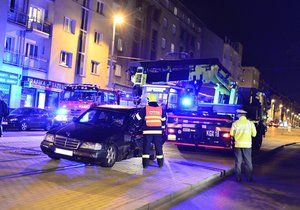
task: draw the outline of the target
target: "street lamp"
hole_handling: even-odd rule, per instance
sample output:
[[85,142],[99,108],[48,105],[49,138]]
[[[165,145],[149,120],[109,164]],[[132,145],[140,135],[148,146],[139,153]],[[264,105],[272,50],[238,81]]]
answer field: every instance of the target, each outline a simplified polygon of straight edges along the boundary
[[122,15],[118,14],[119,15],[115,15],[113,19],[113,29],[112,40],[110,54],[109,72],[109,76],[108,85],[109,88],[112,88],[113,84],[112,86],[113,74],[113,63],[114,49],[115,35],[116,27],[118,24],[122,24],[124,21],[124,17]]

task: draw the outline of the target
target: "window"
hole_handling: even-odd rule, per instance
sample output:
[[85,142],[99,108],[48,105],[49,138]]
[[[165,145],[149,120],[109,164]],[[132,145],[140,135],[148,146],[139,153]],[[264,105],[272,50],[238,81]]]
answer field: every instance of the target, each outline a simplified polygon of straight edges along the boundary
[[42,9],[37,7],[31,6],[30,5],[29,12],[29,22],[38,22],[38,23],[42,22],[43,14],[43,13]]
[[167,18],[164,17],[163,20],[163,27],[166,28],[168,27],[168,22]]
[[174,23],[172,26],[172,33],[175,34],[176,34],[176,25]]
[[119,51],[123,51],[123,40],[120,38],[118,38],[117,45],[117,50]]
[[171,45],[170,51],[172,52],[175,52],[175,46],[172,42]]
[[178,12],[177,7],[174,7],[174,15],[176,15],[177,17]]
[[104,13],[104,3],[98,0],[97,3],[96,12],[103,15]]
[[72,53],[64,52],[66,51],[61,51],[60,58],[60,65],[71,68],[72,62]]
[[200,50],[201,45],[200,44],[199,40],[197,43],[197,50]]
[[166,39],[164,38],[162,38],[161,42],[161,46],[164,50],[166,47]]
[[95,32],[94,35],[94,43],[99,44],[101,44],[103,41],[103,34],[99,32]]
[[99,66],[100,63],[92,60],[91,63],[92,64],[91,69],[91,73],[97,75],[98,75],[99,70],[98,72]]
[[37,57],[38,53],[38,46],[30,43],[26,43],[25,56],[28,57]]
[[121,77],[121,66],[117,64],[115,66],[115,76]]
[[5,40],[5,46],[4,47],[6,51],[13,51],[14,49],[14,42],[15,38],[13,37],[6,37]]
[[76,24],[75,20],[73,20],[67,17],[64,17],[63,23],[63,27],[64,31],[74,34],[75,34],[75,24],[76,26],[75,22]]

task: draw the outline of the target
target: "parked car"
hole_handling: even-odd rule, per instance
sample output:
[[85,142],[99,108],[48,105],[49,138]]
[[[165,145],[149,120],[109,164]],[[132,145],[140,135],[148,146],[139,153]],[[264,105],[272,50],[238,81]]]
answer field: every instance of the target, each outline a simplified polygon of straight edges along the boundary
[[4,129],[19,129],[17,130],[25,131],[31,129],[44,129],[48,131],[52,126],[53,122],[53,118],[52,114],[48,111],[43,109],[35,108],[18,108],[10,112],[9,116],[4,119],[2,123]]
[[91,108],[81,115],[79,118],[75,119],[70,123],[50,130],[46,135],[40,146],[43,152],[53,159],[58,159],[62,158],[87,162],[105,167],[112,167],[116,161],[120,161],[128,158],[141,156],[142,152],[142,134],[139,123],[135,123],[134,116],[138,109],[116,105],[105,105]]

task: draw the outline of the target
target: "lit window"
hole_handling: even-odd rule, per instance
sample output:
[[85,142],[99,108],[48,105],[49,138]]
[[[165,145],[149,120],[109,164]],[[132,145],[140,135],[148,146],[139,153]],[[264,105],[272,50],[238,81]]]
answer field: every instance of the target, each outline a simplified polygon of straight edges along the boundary
[[91,61],[92,66],[91,67],[91,73],[97,75],[98,75],[98,71],[99,72],[98,70],[100,65],[100,63],[95,61]]
[[101,44],[103,41],[103,33],[97,32],[95,32],[94,35],[94,43],[99,44]]
[[163,18],[163,24],[164,28],[167,28],[168,26],[168,22],[167,18]]
[[175,52],[175,46],[172,42],[171,44],[171,48],[170,51],[173,52]]
[[197,50],[200,50],[201,44],[200,46],[200,42],[197,42]]
[[122,76],[121,73],[121,66],[117,64],[115,66],[115,76],[121,77]]
[[176,15],[177,17],[178,12],[177,7],[174,7],[174,15]]
[[72,53],[64,52],[66,51],[61,51],[60,58],[60,65],[71,68],[72,62]]
[[67,32],[75,34],[75,29],[76,21],[67,17],[64,17],[63,26],[63,30]]
[[187,23],[190,24],[191,20],[190,18],[187,18]]
[[172,26],[172,33],[175,34],[176,34],[176,25],[174,23]]
[[164,50],[166,47],[166,39],[164,38],[162,38],[161,42],[161,46]]
[[117,50],[119,51],[123,51],[123,40],[120,38],[118,38],[117,45]]
[[104,3],[100,1],[97,1],[97,3],[96,12],[100,14],[104,14]]

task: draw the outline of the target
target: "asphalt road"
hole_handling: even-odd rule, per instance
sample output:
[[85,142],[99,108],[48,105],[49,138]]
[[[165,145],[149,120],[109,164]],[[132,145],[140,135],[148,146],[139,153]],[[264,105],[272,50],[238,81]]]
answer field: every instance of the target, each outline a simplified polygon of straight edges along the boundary
[[[294,144],[286,147],[282,150],[270,157],[254,164],[254,182],[248,182],[244,180],[240,183],[236,183],[234,176],[228,178],[216,185],[186,200],[176,204],[170,204],[164,207],[166,209],[170,209],[174,210],[181,209],[248,209],[300,209],[300,159],[300,144]],[[293,135],[291,133],[289,139],[294,140],[299,140],[298,132]],[[277,137],[281,134],[286,134],[279,130],[273,132],[277,132]]]

